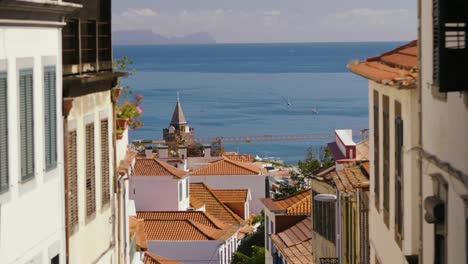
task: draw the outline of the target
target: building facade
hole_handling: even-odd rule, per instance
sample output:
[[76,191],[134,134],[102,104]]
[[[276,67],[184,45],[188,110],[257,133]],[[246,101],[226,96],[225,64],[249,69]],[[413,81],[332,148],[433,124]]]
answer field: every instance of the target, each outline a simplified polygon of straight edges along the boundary
[[351,71],[357,74],[369,79],[369,96],[370,174],[370,207],[369,220],[371,253],[370,257],[371,263],[413,263],[419,254],[420,224],[419,194],[420,190],[419,178],[413,175],[419,175],[418,155],[415,149],[419,143],[419,109],[417,89],[418,71],[418,44],[416,40],[405,45],[358,63],[352,63],[348,66]]
[[62,75],[61,32],[64,25],[63,17],[79,9],[80,5],[60,1],[46,1],[0,1],[0,222],[0,263],[65,263],[66,256],[64,190],[63,121],[61,117],[62,103]]
[[421,263],[467,263],[468,259],[468,198],[468,124],[468,96],[467,73],[468,45],[467,41],[468,29],[468,5],[466,1],[437,1],[419,1],[420,11],[419,23],[421,44],[420,49],[421,78],[420,89],[421,112],[422,116],[420,133],[421,139],[420,157],[422,192],[421,232],[422,236]]

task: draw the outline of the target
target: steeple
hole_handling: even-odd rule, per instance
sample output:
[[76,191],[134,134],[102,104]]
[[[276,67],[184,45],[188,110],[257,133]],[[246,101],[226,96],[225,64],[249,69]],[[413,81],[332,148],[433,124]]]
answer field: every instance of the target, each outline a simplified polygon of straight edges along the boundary
[[181,105],[179,97],[179,93],[177,93],[177,101],[172,117],[170,124],[170,125],[177,126],[183,124],[187,124]]

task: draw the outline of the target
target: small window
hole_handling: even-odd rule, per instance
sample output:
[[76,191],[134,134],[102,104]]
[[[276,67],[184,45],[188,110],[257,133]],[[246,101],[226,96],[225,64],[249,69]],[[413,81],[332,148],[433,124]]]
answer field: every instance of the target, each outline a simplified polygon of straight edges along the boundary
[[468,23],[445,23],[445,48],[450,49],[462,49],[466,48],[466,24]]
[[46,169],[48,170],[56,168],[57,164],[57,122],[56,99],[56,71],[55,66],[49,66],[44,68],[44,116],[45,130],[44,128],[45,136],[45,147]]
[[9,186],[8,161],[8,115],[7,92],[7,73],[0,73],[0,193],[7,191]]
[[33,178],[35,169],[34,162],[34,113],[33,109],[34,104],[33,91],[33,69],[26,69],[24,70],[20,70],[19,75],[19,99],[20,103],[19,107],[20,117],[20,148],[21,180],[24,181]]
[[183,197],[183,186],[182,181],[179,181],[179,189],[178,187],[179,191],[179,202],[182,201]]
[[189,198],[189,180],[190,179],[186,178],[186,198]]
[[94,125],[95,124],[91,123],[86,125],[86,183],[86,214],[88,217],[92,215],[96,212],[96,203],[95,199],[96,195],[95,176],[95,152],[94,148],[95,144],[94,137]]

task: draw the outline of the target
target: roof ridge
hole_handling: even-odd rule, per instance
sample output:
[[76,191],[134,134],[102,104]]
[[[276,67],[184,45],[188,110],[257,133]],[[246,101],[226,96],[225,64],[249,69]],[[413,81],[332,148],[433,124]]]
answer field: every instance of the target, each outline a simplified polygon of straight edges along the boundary
[[368,58],[366,61],[373,61],[381,58],[384,56],[389,55],[395,53],[399,53],[399,51],[403,50],[403,49],[411,47],[417,44],[418,40],[412,40],[412,41],[397,47],[393,49],[382,53],[382,54]]
[[245,163],[233,160],[226,157],[225,156],[224,160],[232,164],[242,168],[246,169],[250,171],[258,174],[261,170],[256,170],[252,168],[249,167],[251,166],[246,166],[247,164]]
[[[211,190],[211,187],[207,185],[203,182],[201,182],[201,185],[207,189],[207,190],[220,205],[227,210],[227,211],[234,219],[237,223],[241,224],[241,220],[239,219],[243,219],[240,216],[235,213],[220,200]],[[192,184],[191,182],[190,184]]]
[[[158,159],[152,159],[154,160],[160,165],[170,174],[176,177],[181,178],[184,176],[185,176],[189,173],[174,167],[167,163]],[[175,171],[180,171],[181,173],[184,172],[185,174],[186,175],[180,176],[176,174],[175,175]],[[171,171],[172,170],[174,171]]]
[[[210,239],[217,240],[222,234],[219,234],[222,232],[224,235],[224,233],[226,230],[218,228],[218,229],[213,228],[200,223],[192,220],[191,219],[187,219],[187,223],[188,222],[195,228],[205,236]],[[210,231],[215,233],[219,233],[217,234],[212,234],[211,236],[208,232]]]

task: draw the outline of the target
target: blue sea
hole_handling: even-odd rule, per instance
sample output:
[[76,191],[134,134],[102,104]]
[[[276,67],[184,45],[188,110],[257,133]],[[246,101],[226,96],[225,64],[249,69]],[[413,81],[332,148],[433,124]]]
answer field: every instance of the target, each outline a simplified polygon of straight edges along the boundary
[[[323,43],[245,44],[180,45],[144,46],[114,46],[114,57],[129,56],[133,61],[136,74],[123,80],[144,96],[143,109],[143,118],[144,126],[130,133],[130,139],[162,139],[162,129],[168,126],[179,93],[185,115],[191,127],[195,128],[195,137],[301,134],[333,134],[333,130],[339,128],[353,128],[359,141],[358,129],[368,128],[367,89],[367,80],[351,73],[346,68],[346,63],[379,54],[403,43],[397,42],[374,42],[370,43]],[[288,163],[296,163],[304,158],[308,147],[325,145],[326,140],[310,140],[308,141],[285,141],[225,143],[227,150],[253,154],[263,157],[277,157]],[[319,111],[317,116],[311,112],[315,107]]]

